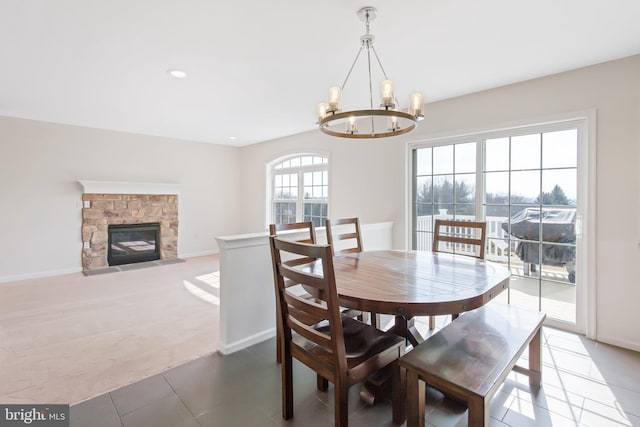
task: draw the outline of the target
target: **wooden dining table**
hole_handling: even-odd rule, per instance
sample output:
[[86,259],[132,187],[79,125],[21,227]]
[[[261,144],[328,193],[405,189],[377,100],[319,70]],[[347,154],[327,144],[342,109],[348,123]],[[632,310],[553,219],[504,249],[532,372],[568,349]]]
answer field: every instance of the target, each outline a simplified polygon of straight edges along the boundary
[[508,269],[497,264],[468,256],[429,252],[385,250],[365,252],[333,257],[337,290],[341,305],[362,311],[395,316],[394,333],[404,336],[415,346],[423,339],[410,321],[417,316],[430,316],[462,313],[480,307],[508,288],[510,273]]

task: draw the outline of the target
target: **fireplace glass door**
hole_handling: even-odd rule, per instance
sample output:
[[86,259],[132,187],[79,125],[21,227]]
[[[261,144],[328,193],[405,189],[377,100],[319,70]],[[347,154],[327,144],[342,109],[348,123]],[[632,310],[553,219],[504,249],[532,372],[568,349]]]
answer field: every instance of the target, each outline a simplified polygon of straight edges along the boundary
[[160,259],[159,240],[160,223],[146,223],[144,224],[126,224],[110,225],[108,229],[108,263],[110,266],[150,261]]

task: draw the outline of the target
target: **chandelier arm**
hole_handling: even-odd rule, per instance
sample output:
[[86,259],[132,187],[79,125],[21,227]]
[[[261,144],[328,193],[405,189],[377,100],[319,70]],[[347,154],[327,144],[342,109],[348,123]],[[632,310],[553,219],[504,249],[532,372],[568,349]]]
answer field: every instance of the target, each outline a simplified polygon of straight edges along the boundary
[[[386,72],[376,51],[374,46],[372,44],[371,48],[373,51],[376,59],[384,77],[387,81],[389,78]],[[394,91],[394,100],[397,107],[398,108],[400,108],[400,105]]]
[[[367,45],[367,51],[368,73],[369,84],[370,100],[370,109],[373,110],[373,94],[372,87],[371,66],[371,62],[370,47],[371,46]],[[375,128],[374,121],[373,117],[371,117],[371,133],[375,133]]]
[[379,57],[375,48],[372,44],[371,46],[371,50],[373,50],[374,54],[375,57],[382,72],[385,79],[389,79]]
[[341,87],[341,91],[343,91],[350,76],[354,68],[363,49],[363,46],[361,46],[358,51],[354,60],[347,74]]

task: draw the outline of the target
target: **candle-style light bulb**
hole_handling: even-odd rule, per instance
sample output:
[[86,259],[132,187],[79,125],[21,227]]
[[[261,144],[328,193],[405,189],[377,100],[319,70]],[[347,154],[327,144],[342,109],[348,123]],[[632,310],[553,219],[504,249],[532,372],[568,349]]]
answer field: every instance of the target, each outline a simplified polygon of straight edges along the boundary
[[351,117],[349,117],[347,124],[347,132],[353,134],[358,132],[356,121],[355,117],[353,116]]
[[320,102],[317,107],[317,110],[318,122],[325,118],[327,114],[327,103],[323,102]]
[[399,120],[397,116],[391,116],[388,121],[388,130],[391,131],[397,131],[399,128]]
[[329,89],[328,102],[328,106],[327,111],[331,112],[340,111],[340,105],[341,91],[338,86],[334,86]]
[[393,82],[390,80],[384,80],[381,84],[381,99],[380,106],[387,108],[394,108],[393,95]]
[[410,114],[420,119],[424,118],[423,111],[423,98],[421,92],[416,92],[411,95],[410,99],[409,114]]

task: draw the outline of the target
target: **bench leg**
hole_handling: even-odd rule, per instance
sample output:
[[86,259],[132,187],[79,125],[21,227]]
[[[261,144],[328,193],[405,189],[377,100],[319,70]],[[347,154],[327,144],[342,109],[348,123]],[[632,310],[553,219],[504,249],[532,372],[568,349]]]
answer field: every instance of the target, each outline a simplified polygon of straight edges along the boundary
[[407,420],[407,427],[425,427],[425,386],[424,382],[420,380],[418,375],[414,370],[407,369]]
[[468,401],[468,427],[490,427],[490,412],[489,407],[490,403],[490,399],[485,400],[485,399],[481,397],[477,397]]
[[541,384],[541,369],[542,365],[541,361],[542,347],[541,334],[542,328],[539,328],[533,338],[529,344],[529,381],[530,385],[537,386],[539,387]]

